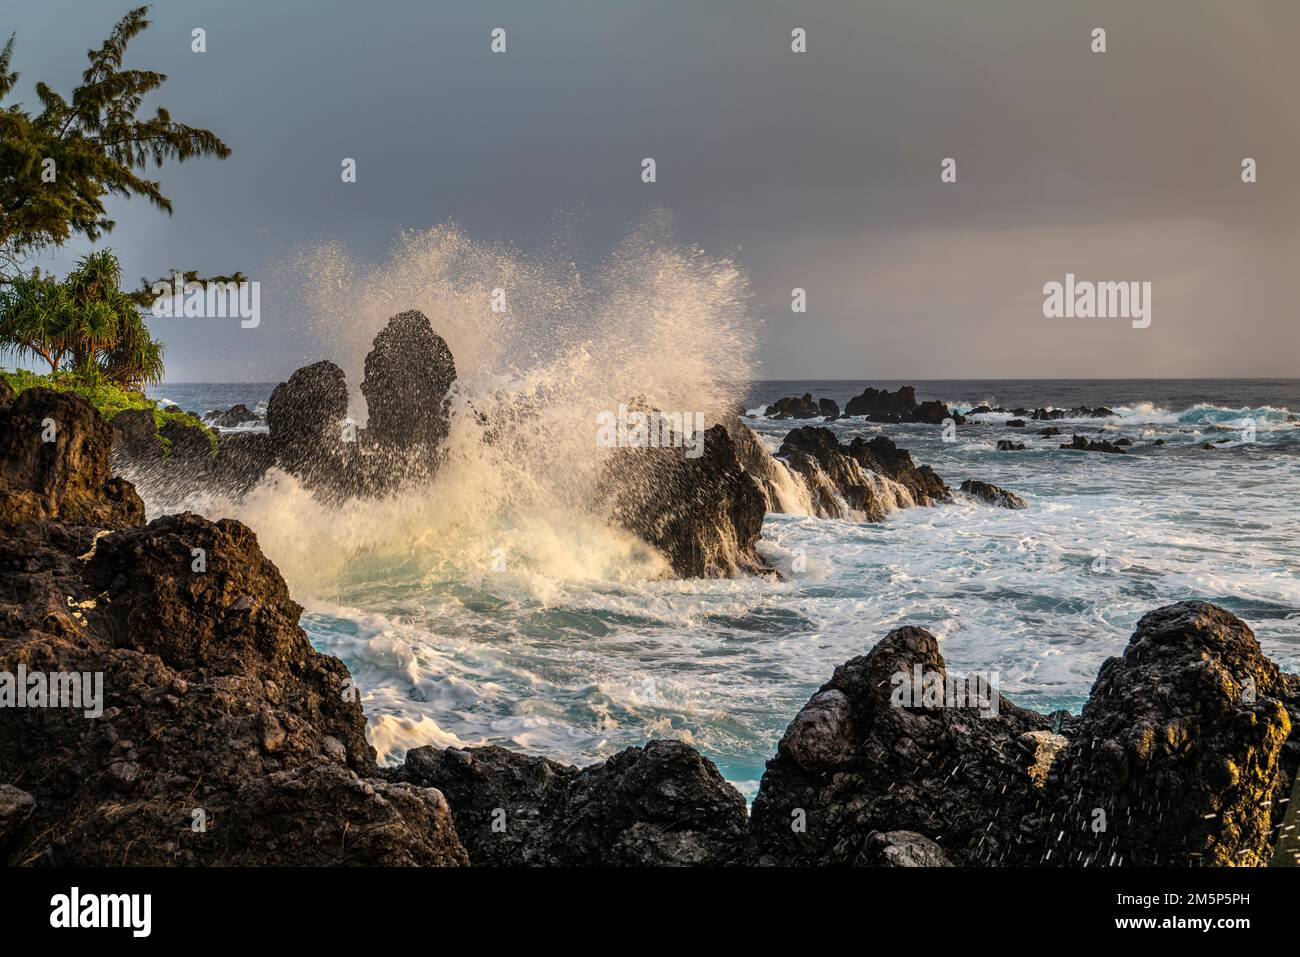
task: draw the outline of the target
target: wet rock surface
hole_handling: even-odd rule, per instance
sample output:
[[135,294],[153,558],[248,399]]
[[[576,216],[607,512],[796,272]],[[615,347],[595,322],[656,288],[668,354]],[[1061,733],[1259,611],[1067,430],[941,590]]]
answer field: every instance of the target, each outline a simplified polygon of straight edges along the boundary
[[1142,617],[1122,657],[1109,659],[1103,666],[1067,747],[1054,763],[1047,787],[1057,796],[1052,806],[1062,837],[1043,842],[1054,863],[1134,866],[1261,865],[1269,862],[1300,757],[1295,739],[1298,678],[1282,673],[1261,651],[1248,625],[1228,612],[1206,602],[1188,601],[1155,610]]
[[[997,714],[977,707],[925,706],[918,686],[912,707],[897,704],[900,687],[913,684],[916,669],[945,681],[948,672],[933,635],[921,628],[907,627],[894,630],[865,655],[841,665],[790,725],[763,777],[751,816],[751,862],[761,864],[845,865],[878,863],[881,851],[868,837],[875,832],[911,831],[937,844],[948,859],[958,864],[1000,863],[1022,840],[1020,820],[1038,799],[1027,772],[1028,759],[1015,740],[1025,732],[1048,729],[1047,719],[998,697]],[[984,699],[991,704],[995,695],[986,689]]]
[[825,427],[807,426],[789,432],[776,454],[801,476],[810,490],[818,516],[837,518],[861,517],[865,521],[880,521],[892,509],[948,501],[951,494],[942,480],[929,466],[917,466],[907,451],[899,448],[887,437],[877,436],[869,441],[859,436],[847,445],[842,444],[834,433]]
[[1024,509],[1028,507],[1027,502],[1018,495],[995,485],[976,480],[964,480],[959,490],[988,504],[1009,509]]
[[663,554],[676,574],[686,577],[731,577],[768,571],[756,549],[767,504],[763,493],[741,465],[731,436],[723,425],[715,425],[701,435],[702,454],[692,459],[683,448],[668,447],[619,449],[612,458],[597,494],[598,506],[618,525],[629,530]]

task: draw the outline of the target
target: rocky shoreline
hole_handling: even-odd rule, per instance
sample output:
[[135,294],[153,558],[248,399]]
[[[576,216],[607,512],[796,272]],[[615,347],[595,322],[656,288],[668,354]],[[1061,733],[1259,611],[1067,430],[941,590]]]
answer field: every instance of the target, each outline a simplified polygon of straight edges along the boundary
[[[342,661],[312,649],[282,577],[244,524],[179,513],[148,522],[136,490],[110,468],[125,440],[80,397],[37,388],[0,397],[0,674],[43,675],[50,691],[60,675],[102,676],[98,717],[45,699],[0,709],[0,854],[9,865],[639,865],[1112,866],[1293,863],[1298,851],[1285,817],[1300,764],[1300,678],[1282,673],[1263,653],[1247,625],[1219,607],[1191,600],[1153,610],[1140,621],[1123,655],[1105,662],[1081,715],[1044,715],[1019,707],[987,685],[970,699],[949,700],[947,691],[972,677],[949,675],[935,637],[921,628],[900,627],[836,670],[792,720],[767,766],[751,810],[708,758],[682,741],[651,741],[582,769],[496,747],[413,748],[398,767],[380,768],[368,741],[360,694]],[[640,488],[686,491],[687,499],[632,493],[614,476],[607,491],[612,516],[665,551],[678,574],[745,573],[770,495],[764,460],[736,421],[710,429],[705,457],[689,461],[672,450],[633,450]],[[315,452],[295,463],[327,495],[342,494],[400,443],[417,447],[399,480],[436,467],[448,376],[391,382],[384,388],[432,390],[431,414],[396,437],[377,427],[353,449],[336,446],[313,402],[337,410],[343,375],[320,363],[276,391],[264,459],[293,464],[302,430],[317,429],[335,471],[326,475]],[[954,496],[942,479],[884,437],[843,444],[825,428],[792,430],[778,456],[798,473],[831,483],[821,507],[845,502],[865,516],[882,515],[887,495],[922,507]],[[416,346],[383,352],[402,360],[442,353],[413,316],[396,327]],[[970,480],[961,492],[1014,509],[1014,494]],[[382,381],[396,363],[367,361],[367,382]]]

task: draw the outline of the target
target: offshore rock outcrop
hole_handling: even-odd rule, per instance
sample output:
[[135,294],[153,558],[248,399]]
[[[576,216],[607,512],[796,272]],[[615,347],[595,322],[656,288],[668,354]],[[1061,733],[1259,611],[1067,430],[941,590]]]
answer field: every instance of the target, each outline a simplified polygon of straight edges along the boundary
[[725,782],[712,762],[682,742],[654,740],[642,748],[630,748],[583,770],[496,747],[456,749],[418,748],[408,752],[404,765],[393,774],[395,779],[438,789],[449,801],[456,827],[474,865],[629,866],[732,864],[744,851],[746,804],[739,792]]
[[839,406],[832,399],[824,398],[815,401],[810,393],[806,393],[801,397],[789,397],[781,399],[767,407],[764,414],[769,418],[783,419],[790,418],[799,419],[820,418],[833,419],[839,416]]
[[[449,425],[450,393],[457,377],[454,362],[447,345],[418,310],[395,315],[377,336],[365,361],[365,378],[360,386],[370,412],[367,427],[358,429],[348,419],[348,387],[343,369],[326,359],[301,368],[274,389],[267,406],[267,433],[222,433],[215,458],[198,432],[164,425],[162,434],[170,446],[165,458],[145,414],[122,413],[114,418],[114,463],[174,498],[202,488],[241,494],[273,467],[280,467],[319,494],[332,499],[382,494],[404,483],[428,479],[438,468]],[[228,419],[255,414],[237,407],[224,414]]]
[[949,501],[951,495],[943,480],[928,466],[917,466],[907,451],[899,448],[888,437],[878,436],[868,441],[858,435],[848,446],[842,444],[832,431],[824,427],[806,426],[791,431],[776,454],[802,477],[810,491],[815,514],[825,517],[880,521],[893,509]]
[[1024,499],[1014,493],[995,485],[976,480],[964,480],[960,487],[960,491],[994,506],[1012,509],[1024,509],[1028,507]]
[[883,423],[905,423],[942,424],[945,419],[952,419],[957,425],[965,421],[963,416],[949,409],[941,402],[933,400],[918,404],[915,398],[915,387],[904,386],[893,392],[867,387],[861,395],[849,399],[844,408],[844,417],[866,417],[871,421]]
[[433,331],[428,319],[418,310],[410,310],[394,316],[374,340],[372,349],[365,359],[364,378],[360,388],[368,407],[367,438],[377,446],[394,449],[415,447],[424,450],[426,454],[435,453],[445,440],[449,429],[450,392],[457,378],[453,357],[444,339]]
[[1118,454],[1126,454],[1125,448],[1106,440],[1093,440],[1081,435],[1074,434],[1070,443],[1060,444],[1060,449]]
[[734,442],[724,425],[714,425],[701,436],[702,455],[690,459],[680,447],[622,448],[612,457],[596,496],[598,506],[614,523],[630,531],[662,553],[676,574],[685,577],[726,577],[767,572],[766,564],[756,551],[766,507],[765,496],[739,462]]

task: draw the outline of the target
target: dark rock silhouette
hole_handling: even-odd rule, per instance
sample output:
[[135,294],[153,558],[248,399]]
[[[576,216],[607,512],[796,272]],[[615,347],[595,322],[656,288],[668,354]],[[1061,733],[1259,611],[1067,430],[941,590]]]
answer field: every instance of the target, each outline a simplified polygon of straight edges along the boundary
[[345,457],[343,430],[348,408],[348,393],[344,372],[333,362],[323,360],[296,370],[288,380],[276,386],[268,402],[267,423],[278,462],[285,470],[315,485],[336,482]]
[[960,424],[965,421],[964,417],[950,410],[941,402],[934,400],[919,404],[915,400],[915,388],[911,386],[902,386],[894,393],[869,387],[860,395],[849,400],[844,407],[844,417],[862,416],[876,422],[889,423],[917,423],[942,424],[945,419],[951,418],[955,423]]
[[1017,451],[1026,450],[1027,446],[1025,444],[1016,442],[1009,440],[999,440],[996,447],[998,451]]
[[814,400],[810,393],[806,393],[801,397],[790,397],[781,399],[766,408],[764,413],[767,417],[781,419],[792,418],[796,419],[825,418],[833,419],[839,416],[839,406],[833,400],[826,398]]
[[422,447],[426,450],[436,450],[446,438],[449,426],[449,392],[456,379],[454,359],[444,340],[434,332],[427,318],[419,311],[412,310],[395,315],[376,337],[364,365],[364,379],[360,387],[368,408],[367,436],[374,444],[395,448]]

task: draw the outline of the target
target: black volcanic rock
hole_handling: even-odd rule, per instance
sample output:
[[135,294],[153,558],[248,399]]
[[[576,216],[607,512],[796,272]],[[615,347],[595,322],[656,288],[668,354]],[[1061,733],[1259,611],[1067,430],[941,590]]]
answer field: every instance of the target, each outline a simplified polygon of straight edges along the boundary
[[965,421],[964,417],[948,409],[943,403],[933,400],[918,404],[915,398],[915,388],[911,386],[902,386],[894,393],[869,387],[860,395],[849,400],[844,409],[844,417],[862,416],[872,421],[884,423],[914,423],[941,424],[950,417],[955,423],[960,424]]
[[1019,418],[1009,420],[1004,424],[1008,427],[1024,427],[1026,424],[1024,420]]
[[[928,466],[917,466],[907,451],[899,448],[888,437],[878,436],[869,441],[859,436],[846,446],[826,427],[804,426],[788,433],[777,455],[802,476],[810,490],[819,515],[835,518],[850,518],[845,508],[861,513],[866,521],[881,521],[892,506],[927,505],[950,499],[950,494],[942,479]],[[900,499],[881,481],[882,477],[900,485],[907,494]]]
[[1106,440],[1091,440],[1084,436],[1075,434],[1070,443],[1060,444],[1060,449],[1118,454],[1126,454],[1125,449]]
[[828,419],[834,419],[839,417],[840,411],[838,404],[834,400],[827,398],[822,398],[818,400],[818,408],[820,413]]
[[1068,418],[1072,419],[1113,417],[1116,413],[1107,407],[1091,407],[1082,406],[1069,409],[1045,408],[1039,408],[1030,413],[1025,413],[1021,410],[1021,414],[1030,414],[1034,420],[1052,420]]
[[[301,611],[250,531],[238,522],[175,514],[142,526],[143,511],[129,482],[106,478],[111,429],[81,397],[32,389],[16,402],[0,453],[8,522],[0,532],[0,672],[78,675],[87,692],[76,704],[6,709],[0,727],[0,858],[10,864],[80,865],[463,864],[467,859],[440,793],[379,778],[357,693],[341,661],[315,651],[297,622]],[[60,438],[33,452],[26,439],[31,418],[55,420]]]
[[212,410],[202,417],[210,425],[221,428],[231,428],[262,421],[259,415],[242,404],[237,404],[226,410]]
[[801,397],[789,397],[780,399],[767,407],[764,413],[766,417],[781,419],[789,418],[802,419],[822,417],[825,413],[821,409],[810,393],[806,393]]
[[976,480],[966,480],[960,485],[960,490],[989,504],[1010,509],[1024,509],[1028,507],[1024,499],[1014,493],[995,485]]
[[77,395],[41,388],[28,389],[0,409],[0,525],[56,520],[103,528],[117,528],[144,520],[143,502],[129,483],[110,475],[111,428],[87,400]]
[[1021,819],[1040,799],[1028,772],[1031,758],[1017,742],[1022,733],[1048,729],[1048,719],[999,698],[998,714],[984,717],[977,708],[911,706],[895,697],[895,689],[912,680],[915,665],[943,680],[948,673],[934,636],[921,628],[905,627],[894,630],[867,654],[841,665],[790,724],[766,770],[752,809],[750,829],[752,863],[785,865],[844,865],[881,863],[882,851],[876,832],[910,831],[939,846],[944,857],[961,866],[997,863],[1012,853],[1021,839]]
[[267,425],[279,464],[286,470],[313,485],[332,484],[337,481],[344,456],[343,428],[348,408],[348,394],[344,372],[333,362],[324,360],[296,370],[288,381],[276,386],[268,402]]
[[1038,430],[1036,434],[1048,437],[1061,435],[1061,430],[1055,426],[1051,426]]
[[1026,450],[1026,444],[1016,442],[1009,440],[999,440],[997,443],[997,451],[1017,451]]
[[690,459],[682,447],[618,448],[605,472],[597,496],[598,508],[606,512],[614,523],[627,529],[664,554],[676,574],[685,577],[730,577],[769,570],[756,551],[766,508],[765,496],[741,465],[732,439],[724,425],[715,425],[700,436],[702,455]]
[[1060,865],[1189,866],[1262,865],[1268,863],[1300,755],[1296,736],[1300,679],[1284,674],[1263,654],[1249,627],[1227,611],[1205,602],[1187,601],[1155,610],[1142,617],[1123,655],[1104,663],[1067,749],[1054,763],[1048,785],[1057,795],[1041,853]]
[[450,803],[455,824],[475,865],[629,866],[719,864],[734,861],[744,850],[746,815],[744,798],[722,778],[713,764],[689,746],[676,741],[651,741],[643,748],[630,748],[582,770],[498,748],[438,749],[430,746],[411,750],[396,779],[440,789]]
[[366,430],[368,439],[378,445],[398,449],[421,448],[427,452],[437,450],[446,438],[449,427],[449,392],[457,377],[453,357],[443,338],[433,331],[428,319],[420,311],[412,310],[395,315],[375,338],[372,349],[365,359],[364,378],[360,388],[367,402],[368,416]]

